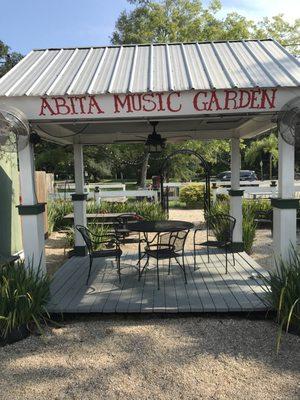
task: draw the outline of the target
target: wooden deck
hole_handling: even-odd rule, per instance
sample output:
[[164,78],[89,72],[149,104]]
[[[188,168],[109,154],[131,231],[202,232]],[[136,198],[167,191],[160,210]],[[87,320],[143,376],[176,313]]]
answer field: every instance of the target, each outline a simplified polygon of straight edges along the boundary
[[139,282],[135,266],[137,262],[137,255],[132,253],[124,254],[121,259],[122,271],[122,280],[120,285],[117,278],[115,259],[95,259],[89,284],[85,284],[88,271],[88,257],[74,257],[68,260],[55,274],[51,287],[51,298],[48,308],[51,313],[184,313],[193,312],[197,313],[208,312],[253,312],[264,311],[268,309],[267,304],[263,301],[264,287],[259,275],[268,273],[245,253],[236,253],[236,266],[229,264],[228,275],[225,274],[225,257],[218,249],[211,256],[211,261],[208,265],[205,253],[200,253],[197,258],[198,269],[194,272],[192,252],[187,253],[186,259],[187,265],[187,277],[188,283],[184,284],[182,272],[176,263],[172,263],[171,274],[167,275],[167,262],[160,264],[161,289],[157,291],[156,270],[150,267]]

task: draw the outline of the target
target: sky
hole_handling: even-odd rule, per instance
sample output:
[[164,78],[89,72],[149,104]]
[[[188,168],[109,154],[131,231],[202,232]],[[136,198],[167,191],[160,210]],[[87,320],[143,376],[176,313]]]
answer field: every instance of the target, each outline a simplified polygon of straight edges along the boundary
[[[0,39],[13,50],[25,54],[31,50],[38,48],[96,46],[109,44],[111,35],[114,29],[115,22],[122,10],[132,8],[126,0],[0,0]],[[228,12],[235,11],[252,19],[258,20],[265,16],[271,16],[283,12],[289,22],[300,16],[300,0],[223,0],[223,10],[221,16]]]

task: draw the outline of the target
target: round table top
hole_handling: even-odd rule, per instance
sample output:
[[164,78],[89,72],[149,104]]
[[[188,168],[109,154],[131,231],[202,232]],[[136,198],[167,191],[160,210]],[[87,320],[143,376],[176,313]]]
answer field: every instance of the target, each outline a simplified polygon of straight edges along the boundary
[[151,232],[156,233],[171,232],[176,232],[184,230],[189,230],[193,228],[195,224],[185,221],[181,221],[172,220],[168,221],[144,221],[128,222],[127,227],[130,231],[139,232]]

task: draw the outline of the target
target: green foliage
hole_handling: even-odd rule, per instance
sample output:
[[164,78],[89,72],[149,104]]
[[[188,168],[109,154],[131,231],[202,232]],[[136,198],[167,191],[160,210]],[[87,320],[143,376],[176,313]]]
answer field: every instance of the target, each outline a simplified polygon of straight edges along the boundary
[[[268,211],[271,207],[270,201],[266,199],[250,200],[244,199],[242,204],[243,216],[243,224],[242,228],[243,232],[243,238],[244,248],[247,253],[251,254],[255,236],[257,226],[254,221],[256,212],[259,211]],[[230,210],[229,199],[227,200],[217,200],[215,204],[211,208],[211,215],[214,216],[218,214],[229,214]]]
[[[235,12],[226,13],[222,12],[222,3],[218,0],[212,0],[206,7],[201,0],[162,0],[158,1],[144,0],[130,0],[136,6],[130,11],[123,11],[118,18],[111,40],[114,44],[172,42],[221,40],[258,39],[262,38],[273,37],[283,44],[299,44],[299,30],[300,20],[296,20],[293,25],[287,22],[281,14],[270,18],[265,18],[257,23]],[[297,46],[292,46],[289,50],[295,50]]]
[[49,287],[50,283],[49,277],[40,273],[40,267],[36,272],[31,265],[25,268],[24,263],[20,261],[18,263],[6,265],[0,268],[0,337],[6,337],[12,330],[25,324],[27,325],[33,323],[41,331],[40,321],[43,320],[45,315],[48,315],[46,306],[50,293]]
[[[146,201],[135,201],[123,203],[117,203],[103,202],[99,205],[94,201],[89,201],[87,204],[87,213],[121,213],[134,212],[142,216],[146,220],[165,220],[166,216],[161,207],[160,204],[154,203],[150,203]],[[49,232],[56,231],[60,229],[70,229],[67,239],[71,244],[73,240],[73,234],[70,228],[70,222],[65,220],[64,216],[73,212],[73,203],[70,201],[55,200],[48,203],[48,220]],[[95,225],[95,221],[91,223]]]
[[[109,227],[98,224],[94,221],[87,224],[88,229],[94,234],[100,238],[104,238],[104,240],[109,231]],[[70,227],[67,229],[66,240],[67,247],[72,248],[75,246],[75,234],[74,227]],[[94,250],[101,250],[103,247],[103,245],[99,244],[94,247]]]
[[0,78],[6,73],[15,65],[21,60],[23,56],[19,53],[11,51],[10,47],[5,44],[0,40]]
[[276,269],[274,272],[270,272],[268,277],[263,278],[267,289],[266,297],[271,307],[277,311],[277,320],[279,324],[277,339],[277,353],[279,350],[284,328],[288,332],[291,325],[300,331],[300,256],[293,247],[292,247],[287,262],[280,258],[276,263]]
[[273,133],[259,140],[251,141],[250,145],[246,148],[245,153],[245,160],[248,165],[253,169],[253,165],[257,165],[261,160],[265,160],[269,166],[269,179],[272,179],[272,168],[276,166],[278,162],[278,140],[276,135]]
[[180,202],[184,202],[185,203],[187,207],[193,207],[203,208],[204,202],[205,187],[203,184],[195,183],[190,183],[180,188],[179,196]]
[[242,228],[243,232],[243,238],[244,250],[249,254],[251,254],[256,232],[257,225],[254,221],[254,218],[253,218],[247,214],[243,214],[243,224]]
[[57,200],[56,201],[52,201],[48,203],[47,209],[48,219],[48,225],[49,233],[65,228],[68,224],[66,220],[64,220],[64,216],[68,214],[73,212],[73,204],[71,201]]
[[123,203],[117,203],[103,202],[99,205],[92,201],[87,203],[87,213],[121,213],[134,212],[140,215],[146,220],[165,220],[166,216],[159,203],[150,203],[146,201],[135,201]]

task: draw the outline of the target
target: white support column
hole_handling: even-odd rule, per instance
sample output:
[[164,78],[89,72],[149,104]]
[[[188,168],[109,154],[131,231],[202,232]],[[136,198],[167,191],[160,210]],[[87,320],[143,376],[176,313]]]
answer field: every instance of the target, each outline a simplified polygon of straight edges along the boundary
[[[86,200],[87,196],[84,192],[84,175],[83,152],[83,145],[79,144],[74,144],[74,163],[75,185],[75,194],[72,195],[72,198],[74,206],[74,228],[76,225],[80,225],[87,226],[86,213]],[[86,249],[84,241],[80,233],[75,229],[75,255],[80,256],[84,256],[86,253]]]
[[274,253],[276,257],[287,258],[291,247],[292,246],[296,247],[296,211],[299,205],[299,200],[295,199],[294,185],[295,165],[295,150],[294,146],[287,144],[279,133],[278,138],[279,153],[278,176],[278,198],[272,198],[273,212],[273,222],[274,226],[273,231],[273,239]]
[[236,220],[236,224],[234,229],[233,236],[234,248],[237,250],[242,250],[243,246],[243,241],[242,224],[243,220],[242,209],[242,204],[243,192],[240,188],[240,173],[241,165],[240,146],[240,142],[239,138],[232,138],[231,141],[231,189],[229,190],[230,198],[230,213]]
[[35,176],[34,157],[32,145],[30,144],[18,152],[20,185],[21,203],[18,207],[22,222],[22,231],[23,247],[26,266],[32,265],[36,270],[39,266],[42,273],[46,272],[44,244],[44,219],[43,214],[45,210],[45,203],[38,203],[36,196],[35,183]]

